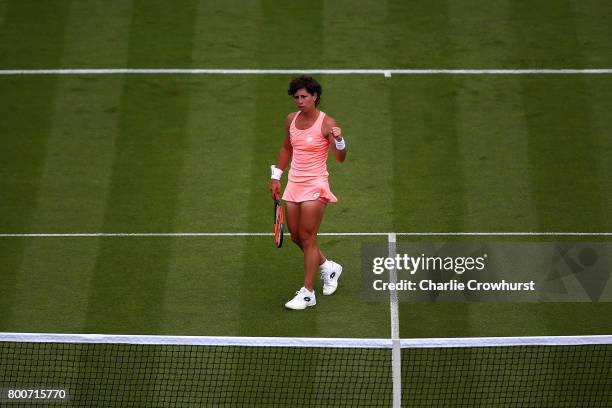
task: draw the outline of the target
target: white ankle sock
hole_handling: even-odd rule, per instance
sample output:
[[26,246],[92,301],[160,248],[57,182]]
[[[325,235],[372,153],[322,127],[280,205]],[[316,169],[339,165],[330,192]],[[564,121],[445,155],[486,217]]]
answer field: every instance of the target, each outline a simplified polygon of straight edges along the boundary
[[326,259],[326,261],[322,264],[320,265],[320,269],[325,271],[332,267],[332,262],[330,260]]

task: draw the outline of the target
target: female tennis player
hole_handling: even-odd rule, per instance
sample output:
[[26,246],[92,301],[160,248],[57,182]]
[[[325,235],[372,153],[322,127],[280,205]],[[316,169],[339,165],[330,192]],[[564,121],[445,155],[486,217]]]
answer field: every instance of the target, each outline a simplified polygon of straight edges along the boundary
[[324,295],[331,295],[336,291],[343,266],[326,258],[317,244],[317,235],[327,203],[338,201],[329,188],[327,162],[328,151],[331,149],[337,161],[342,162],[346,159],[346,147],[341,130],[335,120],[318,109],[322,92],[322,88],[313,78],[302,76],[291,81],[288,92],[294,99],[298,111],[289,114],[285,123],[286,135],[280,150],[276,164],[271,166],[272,173],[270,184],[272,195],[281,189],[280,181],[283,171],[291,160],[288,181],[282,196],[286,203],[287,224],[293,242],[300,247],[304,255],[304,286],[296,292],[294,298],[285,304],[287,309],[301,310],[316,304],[314,281],[317,268],[320,268]]

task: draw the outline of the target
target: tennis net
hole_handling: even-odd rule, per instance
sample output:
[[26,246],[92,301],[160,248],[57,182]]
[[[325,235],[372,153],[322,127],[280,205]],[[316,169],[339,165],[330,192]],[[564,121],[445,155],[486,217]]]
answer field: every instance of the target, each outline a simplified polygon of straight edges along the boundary
[[[0,333],[0,403],[27,407],[56,405],[82,407],[186,406],[351,407],[379,407],[392,405],[393,386],[392,353],[393,341],[386,339],[339,339],[90,335]],[[469,407],[473,406],[504,407],[612,407],[612,336],[585,336],[581,337],[549,337],[430,339],[401,340],[401,400],[404,407]],[[66,393],[47,398],[39,390],[62,390]]]

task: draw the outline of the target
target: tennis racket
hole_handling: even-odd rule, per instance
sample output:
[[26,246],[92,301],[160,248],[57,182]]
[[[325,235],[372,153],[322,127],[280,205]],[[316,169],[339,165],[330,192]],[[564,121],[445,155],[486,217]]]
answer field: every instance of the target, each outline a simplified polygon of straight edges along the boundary
[[283,242],[284,228],[284,210],[279,196],[279,192],[277,190],[274,194],[274,236],[276,247],[279,248],[281,247]]

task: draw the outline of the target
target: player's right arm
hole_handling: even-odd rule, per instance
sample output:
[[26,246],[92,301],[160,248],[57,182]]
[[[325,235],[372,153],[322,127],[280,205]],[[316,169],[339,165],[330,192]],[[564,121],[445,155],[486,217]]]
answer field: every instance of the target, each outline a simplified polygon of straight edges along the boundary
[[292,157],[293,150],[290,139],[290,126],[293,119],[296,113],[295,112],[288,115],[285,124],[285,137],[279,153],[279,155],[276,163],[276,167],[282,170],[286,168],[290,161]]
[[[298,113],[296,112],[288,114],[285,124],[285,137],[282,145],[280,149],[278,157],[275,165],[277,169],[284,170],[291,160],[293,151],[290,139],[290,133],[289,129],[294,116]],[[280,180],[272,179],[270,181],[269,188],[273,196],[276,191],[280,191],[281,187]]]

